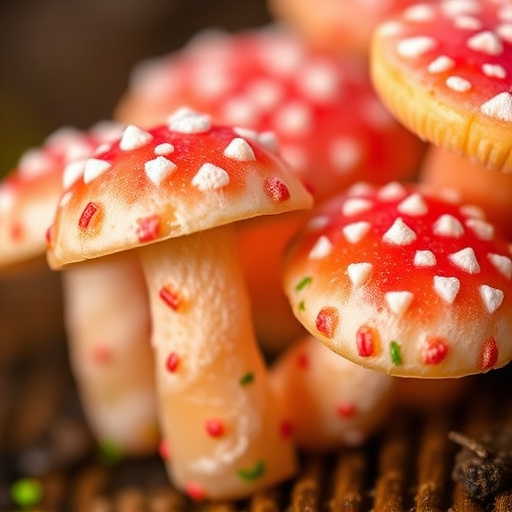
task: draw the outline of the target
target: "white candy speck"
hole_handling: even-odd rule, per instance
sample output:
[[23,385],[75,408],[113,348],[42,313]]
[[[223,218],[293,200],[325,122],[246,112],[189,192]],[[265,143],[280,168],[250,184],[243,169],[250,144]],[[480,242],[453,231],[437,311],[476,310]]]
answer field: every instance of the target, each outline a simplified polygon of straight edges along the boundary
[[310,162],[307,151],[303,145],[293,144],[285,144],[281,146],[280,153],[282,157],[296,172],[301,173],[307,170]]
[[343,227],[342,231],[345,237],[348,241],[352,243],[356,243],[360,241],[366,234],[370,228],[370,224],[364,220],[359,222],[352,223]]
[[473,249],[468,247],[461,250],[455,253],[449,255],[448,258],[452,263],[462,270],[471,274],[475,274],[480,272],[480,267],[477,260]]
[[59,202],[60,207],[64,207],[68,204],[71,199],[73,195],[71,191],[70,191],[63,194]]
[[52,168],[53,162],[49,155],[37,148],[31,148],[33,149],[26,150],[21,157],[18,166],[18,173],[25,177],[31,177],[39,175],[46,172]]
[[512,261],[509,257],[493,253],[489,253],[488,258],[495,268],[503,275],[509,279],[512,277]]
[[404,196],[407,190],[399,183],[395,182],[391,182],[380,189],[377,194],[379,199],[386,201],[392,201],[400,198]]
[[503,79],[507,77],[507,72],[503,66],[496,64],[484,63],[482,66],[482,70],[485,75],[492,78],[498,78]]
[[455,66],[455,61],[451,58],[444,55],[439,56],[430,63],[427,68],[428,71],[433,74],[445,72],[451,69]]
[[324,258],[330,254],[332,250],[332,244],[326,236],[320,236],[310,251],[308,255],[310,259],[320,259]]
[[176,118],[170,122],[169,129],[177,132],[189,134],[194,133],[203,133],[208,132],[211,128],[211,118],[204,114],[199,114],[195,113]]
[[472,0],[444,0],[441,4],[441,8],[444,14],[449,17],[456,17],[462,15],[471,14],[475,14],[480,12],[481,6],[479,2]]
[[401,57],[408,58],[415,58],[423,55],[433,49],[437,46],[437,42],[434,38],[426,36],[419,36],[403,39],[398,42],[397,48],[397,52]]
[[435,255],[429,250],[417,250],[414,256],[414,265],[417,267],[429,267],[433,266],[437,263]]
[[501,38],[510,43],[512,43],[512,23],[504,23],[496,28],[496,32]]
[[512,6],[510,5],[505,5],[498,9],[498,18],[502,21],[511,21],[512,23]]
[[461,206],[459,211],[466,217],[483,220],[484,218],[485,220],[485,213],[483,210],[480,206],[469,204],[471,205],[465,205]]
[[392,37],[398,35],[402,33],[404,28],[404,25],[398,21],[388,21],[382,23],[378,26],[377,30],[379,34],[385,37]]
[[486,285],[480,285],[480,295],[485,306],[487,310],[490,314],[494,313],[500,306],[502,304],[504,297],[503,291]]
[[420,194],[414,193],[402,201],[398,204],[397,209],[400,213],[409,215],[414,216],[418,216],[426,214],[428,210],[427,205],[423,198]]
[[363,284],[368,278],[374,265],[366,262],[362,262],[360,263],[352,263],[347,266],[347,274],[353,286],[357,288]]
[[496,118],[496,119],[508,122],[512,122],[512,94],[509,92],[502,92],[482,104],[480,108],[481,112],[488,116]]
[[111,164],[103,160],[95,159],[96,158],[91,158],[86,161],[83,176],[84,183],[87,184],[95,179],[100,176],[111,168]]
[[231,97],[224,102],[221,111],[221,117],[227,121],[230,125],[257,126],[260,114],[260,110],[254,101],[244,96],[239,96],[235,97]]
[[306,103],[295,101],[297,102],[291,102],[285,105],[278,110],[275,115],[274,120],[276,131],[287,135],[298,136],[302,136],[310,134],[313,127],[313,120],[314,118],[310,108]]
[[346,216],[352,216],[368,210],[373,207],[373,202],[368,199],[354,197],[356,198],[349,198],[343,203],[342,208],[342,213]]
[[159,156],[154,159],[147,161],[144,166],[146,174],[150,180],[157,186],[159,186],[167,176],[168,176],[177,168],[176,164],[172,162],[163,156]]
[[229,174],[223,169],[210,163],[204,163],[193,178],[191,184],[201,191],[208,191],[217,190],[224,187],[229,184],[230,181]]
[[383,236],[383,240],[389,243],[397,245],[407,245],[413,242],[417,237],[415,233],[401,218],[397,218],[392,225],[386,232]]
[[471,89],[472,85],[470,81],[459,76],[451,75],[446,80],[446,85],[451,89],[457,92],[465,92]]
[[133,150],[144,146],[148,144],[154,137],[148,132],[134,125],[130,125],[125,128],[122,137],[120,141],[120,149],[124,151]]
[[65,167],[63,172],[62,179],[63,189],[67,189],[71,187],[83,174],[85,168],[86,160],[79,160],[70,163]]
[[279,152],[279,142],[275,132],[268,130],[262,132],[257,135],[257,141],[269,150],[275,153]]
[[460,281],[454,277],[450,277],[434,276],[434,289],[438,296],[450,304],[453,303],[460,289]]
[[4,184],[0,186],[0,211],[5,212],[9,210],[13,207],[15,195],[12,188]]
[[223,154],[228,158],[240,161],[252,161],[256,160],[254,153],[251,147],[245,139],[237,137],[232,140],[224,150]]
[[494,233],[494,226],[491,224],[481,219],[471,218],[467,219],[465,223],[467,227],[469,227],[480,240],[492,240]]
[[155,155],[160,156],[164,156],[173,153],[175,148],[172,144],[168,143],[161,143],[154,148],[154,151]]
[[304,96],[311,101],[322,103],[332,101],[340,95],[339,78],[336,69],[333,65],[323,62],[318,62],[307,65],[298,76],[297,84]]
[[343,173],[348,172],[360,163],[363,156],[363,150],[360,143],[356,140],[348,137],[339,137],[331,142],[328,149],[331,162],[335,169]]
[[249,85],[246,92],[249,98],[260,108],[267,111],[275,107],[281,100],[284,94],[283,88],[277,81],[268,79],[261,79],[256,81],[255,81]]
[[400,315],[404,313],[410,305],[413,299],[413,293],[408,291],[400,291],[396,292],[387,292],[385,295],[385,300],[390,310],[395,314]]
[[467,42],[468,47],[475,51],[491,55],[500,55],[503,51],[503,46],[501,40],[493,32],[489,31],[484,31],[476,34],[469,38]]
[[410,21],[428,21],[434,19],[436,15],[435,9],[429,4],[421,4],[414,5],[404,10],[403,17]]
[[458,238],[464,234],[464,229],[462,225],[458,219],[448,214],[444,214],[439,217],[436,221],[433,226],[433,230],[436,235],[441,236],[453,237]]
[[477,18],[467,15],[461,15],[454,18],[454,23],[455,27],[459,29],[476,30],[480,30],[482,26],[481,21]]

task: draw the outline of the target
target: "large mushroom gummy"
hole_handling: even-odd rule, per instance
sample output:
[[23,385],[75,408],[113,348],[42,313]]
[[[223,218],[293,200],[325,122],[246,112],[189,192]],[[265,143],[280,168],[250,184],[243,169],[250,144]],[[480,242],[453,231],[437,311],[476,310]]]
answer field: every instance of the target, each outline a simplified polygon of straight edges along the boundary
[[293,444],[283,433],[275,400],[271,393],[265,366],[256,344],[250,317],[249,301],[237,259],[232,223],[241,219],[311,206],[311,196],[277,156],[257,141],[240,135],[233,127],[213,125],[209,116],[182,109],[173,114],[165,124],[146,130],[128,125],[123,140],[87,162],[84,174],[62,198],[51,233],[48,252],[51,265],[55,268],[121,251],[136,249],[146,275],[152,314],[159,406],[169,473],[176,484],[194,498],[226,498],[241,497],[288,477],[295,469]]
[[285,288],[296,315],[311,333],[336,352],[363,366],[394,375],[426,378],[457,377],[484,372],[505,365],[512,357],[512,265],[510,244],[484,217],[480,208],[461,205],[452,198],[447,199],[417,186],[391,183],[381,188],[357,187],[319,207],[307,225],[288,250],[284,276]]
[[428,4],[420,3],[405,10],[380,25],[374,33],[371,60],[372,77],[377,92],[393,114],[411,130],[434,145],[419,179],[437,186],[458,188],[465,200],[479,204],[488,212],[489,218],[506,230],[507,236],[512,233],[512,105],[512,2],[508,0],[444,0]]

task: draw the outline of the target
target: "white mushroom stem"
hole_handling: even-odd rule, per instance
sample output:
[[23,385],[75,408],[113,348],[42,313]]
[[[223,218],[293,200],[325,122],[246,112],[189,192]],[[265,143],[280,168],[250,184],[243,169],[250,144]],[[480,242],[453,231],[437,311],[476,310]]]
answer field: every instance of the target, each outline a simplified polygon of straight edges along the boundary
[[294,448],[283,431],[279,412],[269,385],[267,371],[254,336],[247,293],[236,255],[233,227],[225,226],[147,246],[139,250],[148,285],[153,325],[152,337],[157,356],[156,368],[162,429],[169,456],[166,460],[173,481],[193,498],[233,498],[247,496],[256,490],[281,481],[292,474],[295,468]]
[[143,274],[136,259],[123,256],[104,257],[69,268],[63,274],[65,318],[71,361],[87,418],[95,435],[100,443],[130,455],[155,453],[159,439],[154,374],[154,358],[150,343],[150,327],[147,297]]

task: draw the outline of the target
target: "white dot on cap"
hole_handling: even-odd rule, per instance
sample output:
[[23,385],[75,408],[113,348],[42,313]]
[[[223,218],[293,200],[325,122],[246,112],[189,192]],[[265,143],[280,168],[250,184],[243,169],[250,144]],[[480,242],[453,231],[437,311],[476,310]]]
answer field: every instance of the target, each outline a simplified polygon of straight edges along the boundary
[[229,174],[223,169],[210,163],[204,163],[193,178],[191,184],[201,191],[208,191],[217,190],[224,187],[229,184],[230,181]]
[[427,70],[433,74],[445,72],[451,69],[455,66],[455,61],[451,58],[445,55],[441,55],[436,58],[428,65]]
[[457,278],[453,277],[434,276],[434,289],[438,296],[451,305],[453,303],[460,289],[460,282]]
[[462,15],[471,14],[476,14],[480,12],[481,6],[478,1],[472,0],[444,0],[441,4],[441,8],[445,15],[449,17],[454,17]]
[[465,221],[466,226],[471,229],[476,236],[481,240],[491,240],[494,236],[494,226],[484,220],[476,218],[470,218]]
[[237,137],[232,140],[224,150],[223,154],[228,158],[235,160],[242,161],[252,161],[256,160],[252,147],[248,143],[244,138]]
[[363,149],[358,141],[349,137],[338,137],[330,143],[328,149],[331,163],[336,170],[343,173],[349,172],[360,163],[364,153]]
[[320,236],[310,251],[308,255],[309,258],[315,260],[322,259],[326,257],[331,253],[332,249],[332,244],[329,239],[325,236]]
[[496,64],[484,63],[482,66],[482,70],[485,75],[492,78],[498,78],[503,79],[507,77],[507,72],[503,66]]
[[455,17],[454,22],[455,27],[459,29],[476,30],[480,30],[482,26],[482,22],[477,18],[467,15],[462,15]]
[[420,216],[426,214],[428,210],[427,204],[423,198],[420,194],[414,193],[409,196],[398,204],[397,209],[400,213],[409,215],[414,216]]
[[454,76],[449,76],[446,80],[446,85],[451,89],[457,92],[465,92],[471,89],[472,85],[470,81],[459,76],[452,75]]
[[83,175],[85,168],[86,160],[78,160],[68,164],[64,169],[62,179],[62,183],[65,190],[69,188]]
[[148,144],[154,137],[148,132],[134,125],[128,125],[125,129],[121,138],[120,143],[120,149],[124,151],[133,150],[144,146]]
[[285,105],[278,110],[275,115],[274,120],[276,131],[287,135],[298,136],[306,135],[310,133],[313,127],[313,116],[309,107],[306,103],[298,102],[292,102]]
[[481,285],[479,291],[483,302],[488,312],[492,314],[500,307],[503,301],[504,297],[503,291],[486,285]]
[[304,173],[308,168],[310,162],[308,153],[304,147],[298,144],[283,144],[281,147],[280,153],[283,159],[290,165],[292,169],[298,173]]
[[493,253],[489,253],[488,258],[495,268],[504,276],[509,279],[512,277],[512,261],[509,257]]
[[400,315],[404,313],[410,305],[413,299],[413,293],[409,291],[397,291],[395,292],[387,292],[385,295],[385,299],[386,303],[391,311],[396,314]]
[[389,243],[397,245],[407,245],[413,242],[417,237],[415,233],[401,218],[397,218],[393,223],[389,229],[385,232],[383,236],[383,240]]
[[406,194],[406,190],[400,183],[396,182],[391,182],[384,186],[379,190],[377,194],[379,199],[386,201],[392,201],[398,199],[402,197]]
[[480,108],[481,112],[489,116],[502,121],[512,122],[512,94],[509,92],[502,92],[482,104]]
[[301,71],[297,84],[303,95],[311,101],[316,102],[327,102],[333,100],[340,95],[339,78],[335,68],[332,64],[323,62],[316,62],[308,65]]
[[496,33],[504,40],[510,43],[512,43],[512,22],[508,22],[510,23],[506,23],[499,25],[496,29]]
[[343,227],[342,231],[345,237],[348,241],[352,243],[356,243],[360,241],[364,237],[371,227],[369,223],[365,221],[361,221],[359,222],[352,223]]
[[415,252],[414,259],[414,265],[417,267],[431,267],[437,264],[436,258],[432,251],[428,250],[419,250]]
[[161,143],[154,148],[154,154],[160,156],[164,156],[173,153],[175,148],[172,144],[168,143]]
[[170,130],[186,134],[208,132],[211,128],[211,119],[208,115],[195,113],[193,114],[185,115],[173,120],[169,123],[169,128]]
[[365,262],[360,262],[358,263],[352,263],[347,266],[347,274],[353,286],[357,288],[366,282],[371,272],[373,265],[369,263]]
[[370,199],[362,198],[355,197],[353,198],[349,198],[343,203],[342,208],[342,213],[346,216],[353,216],[368,210],[373,207],[373,203]]
[[424,3],[416,4],[405,9],[403,13],[404,18],[410,21],[428,21],[434,19],[436,16],[436,12],[432,5]]
[[436,235],[441,236],[453,237],[458,238],[464,234],[464,229],[462,225],[457,218],[453,216],[448,214],[444,214],[439,217],[436,221],[433,226],[433,230]]
[[178,166],[163,156],[159,156],[154,159],[147,161],[144,166],[146,174],[150,180],[157,186],[161,184],[165,178],[171,174]]
[[489,31],[484,31],[476,34],[469,38],[467,42],[468,47],[475,51],[491,55],[500,55],[503,51],[503,47],[502,43],[498,37],[493,32]]
[[461,250],[455,253],[450,254],[448,258],[452,263],[462,270],[466,272],[471,274],[475,274],[480,272],[480,267],[477,260],[473,249],[468,247]]
[[86,161],[83,176],[84,183],[88,184],[95,179],[100,176],[111,168],[111,164],[103,160],[91,158]]
[[397,48],[397,52],[401,57],[408,58],[415,58],[423,55],[433,49],[437,46],[437,42],[434,38],[426,36],[419,36],[403,39],[398,42]]

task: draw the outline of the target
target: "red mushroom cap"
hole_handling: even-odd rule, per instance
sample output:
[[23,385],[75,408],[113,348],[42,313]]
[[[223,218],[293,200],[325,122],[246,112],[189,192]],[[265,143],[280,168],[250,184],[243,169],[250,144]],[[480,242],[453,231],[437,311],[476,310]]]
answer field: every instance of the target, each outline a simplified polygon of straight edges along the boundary
[[134,73],[131,88],[119,107],[118,114],[122,121],[146,126],[162,119],[162,115],[182,104],[210,114],[219,123],[246,127],[261,132],[273,131],[279,140],[281,155],[310,187],[317,199],[326,198],[359,180],[364,180],[383,184],[391,180],[402,180],[412,175],[423,153],[423,143],[391,117],[378,99],[369,80],[366,61],[317,50],[287,31],[273,27],[230,35],[224,34],[205,34],[191,41],[184,49],[138,67]]
[[73,166],[92,155],[99,145],[119,135],[121,128],[114,123],[102,122],[94,126],[88,131],[82,131],[69,127],[61,128],[50,135],[41,146],[27,151],[23,154],[17,166],[0,183],[0,266],[5,267],[39,256],[44,256],[46,248],[45,235],[48,228],[51,224],[62,189],[63,174],[66,167],[71,165],[67,173],[69,179]]
[[466,207],[421,188],[393,183],[381,188],[358,187],[318,208],[307,226],[293,243],[288,251],[284,274],[285,289],[297,317],[310,332],[335,351],[359,364],[395,375],[418,377],[452,377],[483,372],[506,364],[512,357],[512,264],[510,243],[485,220],[482,212],[475,207]]
[[441,147],[467,156],[485,165],[508,173],[512,172],[512,91],[510,86],[512,73],[512,2],[508,0],[443,0],[436,3],[415,5],[379,26],[374,34],[371,63],[374,85],[384,101],[395,115],[408,127],[423,138]]
[[121,251],[170,238],[184,235],[260,215],[269,215],[311,206],[312,198],[300,182],[276,154],[264,146],[256,133],[247,138],[247,132],[226,126],[212,125],[210,117],[183,109],[174,113],[166,124],[147,130],[131,125],[126,128],[121,138],[104,151],[86,162],[82,174],[63,194],[50,235],[48,255],[51,265],[56,267]]

